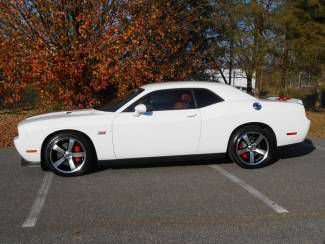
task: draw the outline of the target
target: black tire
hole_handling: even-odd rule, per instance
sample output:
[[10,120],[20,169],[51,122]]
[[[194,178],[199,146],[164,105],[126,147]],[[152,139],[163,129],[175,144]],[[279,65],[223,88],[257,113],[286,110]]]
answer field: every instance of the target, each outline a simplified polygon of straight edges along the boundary
[[[57,134],[50,139],[47,143],[45,147],[44,156],[44,166],[46,166],[56,174],[62,176],[78,176],[84,174],[90,170],[95,163],[96,159],[95,153],[92,145],[90,141],[82,135],[78,133],[74,132],[63,132]],[[84,155],[79,157],[75,157],[72,155],[78,155],[76,154]],[[79,148],[79,151],[74,151],[75,146]],[[75,168],[71,167],[72,164]]]
[[277,157],[276,154],[277,148],[276,143],[276,139],[272,131],[267,128],[265,128],[253,125],[249,125],[240,128],[235,131],[231,136],[228,146],[228,154],[231,160],[243,168],[251,169],[264,167],[274,162]]
[[42,160],[40,164],[41,169],[44,171],[50,171],[51,170],[47,162],[44,161],[46,160]]

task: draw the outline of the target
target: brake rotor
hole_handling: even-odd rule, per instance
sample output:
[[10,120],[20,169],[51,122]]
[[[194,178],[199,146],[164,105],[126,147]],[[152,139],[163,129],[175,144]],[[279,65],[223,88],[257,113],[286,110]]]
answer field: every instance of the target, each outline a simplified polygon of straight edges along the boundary
[[[245,153],[240,154],[240,157],[244,159],[248,159],[249,157],[249,153],[247,152],[243,152]],[[247,145],[243,142],[241,142],[238,146],[238,148],[239,150],[247,147]]]

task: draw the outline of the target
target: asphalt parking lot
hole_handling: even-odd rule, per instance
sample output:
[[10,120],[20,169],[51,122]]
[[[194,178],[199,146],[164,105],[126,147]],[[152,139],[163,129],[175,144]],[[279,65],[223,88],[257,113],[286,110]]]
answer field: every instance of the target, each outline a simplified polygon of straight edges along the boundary
[[12,149],[0,149],[0,243],[52,243],[56,242],[137,243],[269,243],[324,243],[325,239],[325,139],[319,139],[281,149],[279,161],[265,168],[254,170],[245,170],[226,160],[158,163],[152,162],[141,165],[124,165],[105,168],[81,177],[65,178],[41,171],[39,167],[21,167],[18,154]]

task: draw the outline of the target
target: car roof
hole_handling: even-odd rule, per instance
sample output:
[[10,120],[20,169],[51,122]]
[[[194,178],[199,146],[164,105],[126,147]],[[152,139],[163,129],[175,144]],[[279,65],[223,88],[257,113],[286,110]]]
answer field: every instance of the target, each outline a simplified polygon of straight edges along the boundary
[[141,87],[149,92],[150,91],[151,91],[167,89],[188,88],[203,88],[208,89],[214,91],[214,92],[225,100],[248,100],[255,99],[254,97],[246,93],[241,91],[238,89],[226,84],[218,82],[198,81],[172,81],[174,82],[169,82],[153,83],[144,85]]
[[145,89],[156,90],[162,89],[179,88],[189,88],[187,87],[194,88],[212,88],[218,86],[228,86],[224,84],[219,82],[198,81],[171,81],[169,82],[151,83],[145,85],[141,87]]

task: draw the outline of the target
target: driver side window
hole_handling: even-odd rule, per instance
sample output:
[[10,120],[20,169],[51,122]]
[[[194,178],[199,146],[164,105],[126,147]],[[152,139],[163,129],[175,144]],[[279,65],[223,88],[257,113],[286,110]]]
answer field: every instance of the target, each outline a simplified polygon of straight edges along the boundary
[[166,110],[189,109],[193,109],[195,108],[193,96],[191,89],[169,89],[165,90],[155,91],[146,95],[128,107],[124,112],[134,112],[134,108],[139,104],[143,104],[147,106],[147,111],[162,111]]

